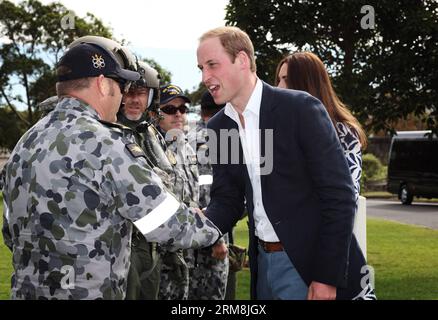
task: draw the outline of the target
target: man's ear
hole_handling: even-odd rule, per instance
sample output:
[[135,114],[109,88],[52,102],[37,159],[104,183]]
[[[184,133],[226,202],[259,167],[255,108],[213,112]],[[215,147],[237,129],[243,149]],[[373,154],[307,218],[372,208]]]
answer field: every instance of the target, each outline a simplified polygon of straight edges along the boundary
[[245,69],[248,68],[249,68],[249,58],[247,54],[243,51],[241,51],[237,54],[236,58],[240,66]]
[[107,79],[103,76],[105,75],[99,75],[96,79],[96,83],[99,94],[103,96],[107,95],[110,89],[109,86],[110,86],[109,81],[109,79]]

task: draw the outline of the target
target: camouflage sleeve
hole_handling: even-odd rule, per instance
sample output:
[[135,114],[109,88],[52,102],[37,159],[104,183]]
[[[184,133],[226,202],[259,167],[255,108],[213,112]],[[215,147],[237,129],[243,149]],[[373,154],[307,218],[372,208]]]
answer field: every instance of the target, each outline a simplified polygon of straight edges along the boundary
[[12,251],[13,242],[12,241],[12,237],[9,228],[8,218],[9,214],[9,210],[5,200],[3,198],[3,222],[2,233],[5,245]]
[[158,176],[148,166],[140,151],[136,148],[137,154],[131,152],[127,145],[123,153],[117,152],[117,148],[113,148],[108,158],[112,160],[108,167],[108,179],[114,183],[117,207],[122,216],[133,221],[135,226],[143,233],[148,241],[160,243],[172,249],[181,248],[196,248],[209,246],[215,243],[221,234],[214,224],[206,218],[200,216],[178,201],[171,193],[166,190]]
[[227,244],[228,241],[226,241],[225,236],[227,236],[227,234],[224,235],[224,236],[220,238],[217,242],[217,244]]
[[[12,237],[9,228],[9,223],[8,219],[9,215],[9,209],[7,205],[6,199],[6,195],[2,192],[3,198],[3,220],[2,233],[4,242],[7,247],[12,251]],[[0,173],[0,191],[3,190],[4,184],[5,186],[6,170],[4,166]]]

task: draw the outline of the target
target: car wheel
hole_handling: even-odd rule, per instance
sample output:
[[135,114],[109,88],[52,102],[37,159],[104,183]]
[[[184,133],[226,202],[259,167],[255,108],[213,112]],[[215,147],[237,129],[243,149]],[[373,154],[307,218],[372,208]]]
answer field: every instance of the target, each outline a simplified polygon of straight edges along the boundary
[[409,205],[411,204],[413,200],[413,196],[409,191],[407,185],[403,185],[400,190],[400,197],[401,203],[405,205]]

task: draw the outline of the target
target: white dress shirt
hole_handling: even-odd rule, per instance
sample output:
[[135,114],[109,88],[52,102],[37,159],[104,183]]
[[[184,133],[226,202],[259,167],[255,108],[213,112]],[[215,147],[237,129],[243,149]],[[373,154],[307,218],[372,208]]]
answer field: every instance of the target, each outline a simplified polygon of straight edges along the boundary
[[259,130],[260,110],[263,86],[261,81],[257,79],[256,85],[246,107],[242,115],[243,116],[245,128],[241,124],[238,113],[230,102],[225,105],[225,114],[237,123],[246,165],[251,182],[253,193],[253,200],[254,210],[253,215],[255,223],[255,235],[260,239],[269,242],[278,242],[279,240],[268,218],[262,202],[262,197],[260,173],[260,144],[259,140],[260,134]]

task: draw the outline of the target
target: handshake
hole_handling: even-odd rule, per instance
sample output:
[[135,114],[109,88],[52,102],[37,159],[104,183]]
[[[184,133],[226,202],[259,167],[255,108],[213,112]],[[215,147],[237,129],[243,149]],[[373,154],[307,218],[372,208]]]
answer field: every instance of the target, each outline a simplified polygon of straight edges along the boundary
[[[242,247],[232,244],[227,245],[223,239],[224,238],[220,238],[217,243],[212,246],[212,257],[219,260],[224,260],[228,254],[230,262],[230,269],[234,272],[241,271],[245,263],[246,258],[247,250],[246,248]],[[205,217],[205,209],[202,210],[198,208],[193,208],[201,217]]]
[[[212,257],[219,260],[224,260],[227,256],[228,252],[228,248],[223,238],[222,238],[217,241],[217,243],[212,246]],[[196,213],[202,217],[205,217],[205,208],[201,210],[202,209],[196,208],[192,208]]]

